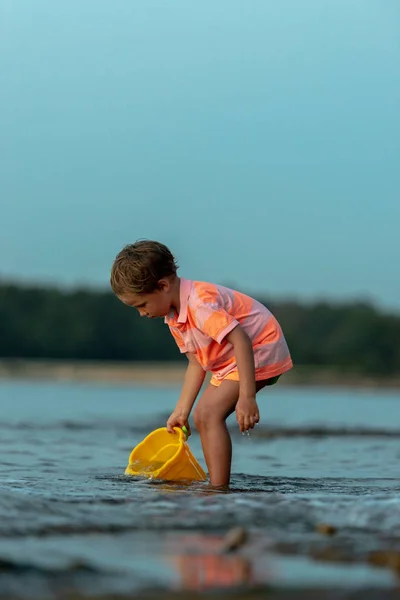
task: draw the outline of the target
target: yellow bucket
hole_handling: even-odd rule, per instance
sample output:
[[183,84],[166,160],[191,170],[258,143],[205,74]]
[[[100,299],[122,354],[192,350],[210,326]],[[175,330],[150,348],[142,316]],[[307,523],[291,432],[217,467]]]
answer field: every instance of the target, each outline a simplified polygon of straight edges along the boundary
[[169,433],[165,427],[153,431],[140,443],[131,452],[125,474],[174,481],[184,480],[201,481],[206,481],[206,474],[192,453],[186,440],[186,435],[182,429],[177,427],[174,428],[175,434]]

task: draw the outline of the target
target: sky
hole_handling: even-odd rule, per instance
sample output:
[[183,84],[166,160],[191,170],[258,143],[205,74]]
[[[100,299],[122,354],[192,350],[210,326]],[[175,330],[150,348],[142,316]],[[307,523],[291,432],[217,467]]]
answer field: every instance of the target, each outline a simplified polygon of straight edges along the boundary
[[322,298],[337,301],[370,300],[385,308],[400,310],[400,4],[397,0],[205,0],[145,0],[0,0],[0,278],[59,285],[107,287],[112,260],[124,245],[145,237],[167,243],[179,261],[181,276],[230,285],[248,293],[262,293],[277,299],[294,298],[307,302]]

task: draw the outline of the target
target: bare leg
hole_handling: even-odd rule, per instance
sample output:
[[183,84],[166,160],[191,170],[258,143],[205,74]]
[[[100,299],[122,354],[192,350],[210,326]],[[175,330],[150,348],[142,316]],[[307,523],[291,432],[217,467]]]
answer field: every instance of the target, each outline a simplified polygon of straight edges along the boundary
[[[231,438],[226,425],[226,418],[234,412],[239,395],[239,383],[231,380],[224,380],[218,388],[209,384],[196,405],[193,415],[195,425],[200,434],[203,451],[209,474],[211,485],[219,487],[229,485],[231,467],[232,449]],[[266,385],[266,381],[259,381],[257,385],[257,391]]]

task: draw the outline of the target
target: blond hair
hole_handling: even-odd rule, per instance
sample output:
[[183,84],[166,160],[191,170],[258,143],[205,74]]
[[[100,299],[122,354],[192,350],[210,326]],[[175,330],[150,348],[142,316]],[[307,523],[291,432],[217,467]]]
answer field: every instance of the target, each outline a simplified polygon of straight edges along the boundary
[[145,294],[155,291],[158,287],[158,282],[163,278],[176,275],[177,269],[177,264],[174,257],[168,248],[162,243],[150,240],[140,240],[123,248],[116,257],[112,266],[110,280],[111,288],[118,297],[125,293]]

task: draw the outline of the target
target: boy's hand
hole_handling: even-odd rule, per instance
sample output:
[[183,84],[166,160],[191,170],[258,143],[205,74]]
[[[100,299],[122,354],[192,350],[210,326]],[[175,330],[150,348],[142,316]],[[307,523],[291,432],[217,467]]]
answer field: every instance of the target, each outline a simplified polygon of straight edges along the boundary
[[240,432],[243,432],[253,428],[255,424],[259,422],[259,411],[255,396],[240,396],[236,405],[236,418],[239,425]]
[[191,430],[188,421],[188,416],[186,413],[175,410],[171,415],[167,421],[166,426],[169,433],[174,433],[174,427],[181,427],[185,426],[188,432],[188,436],[192,435],[191,434]]

